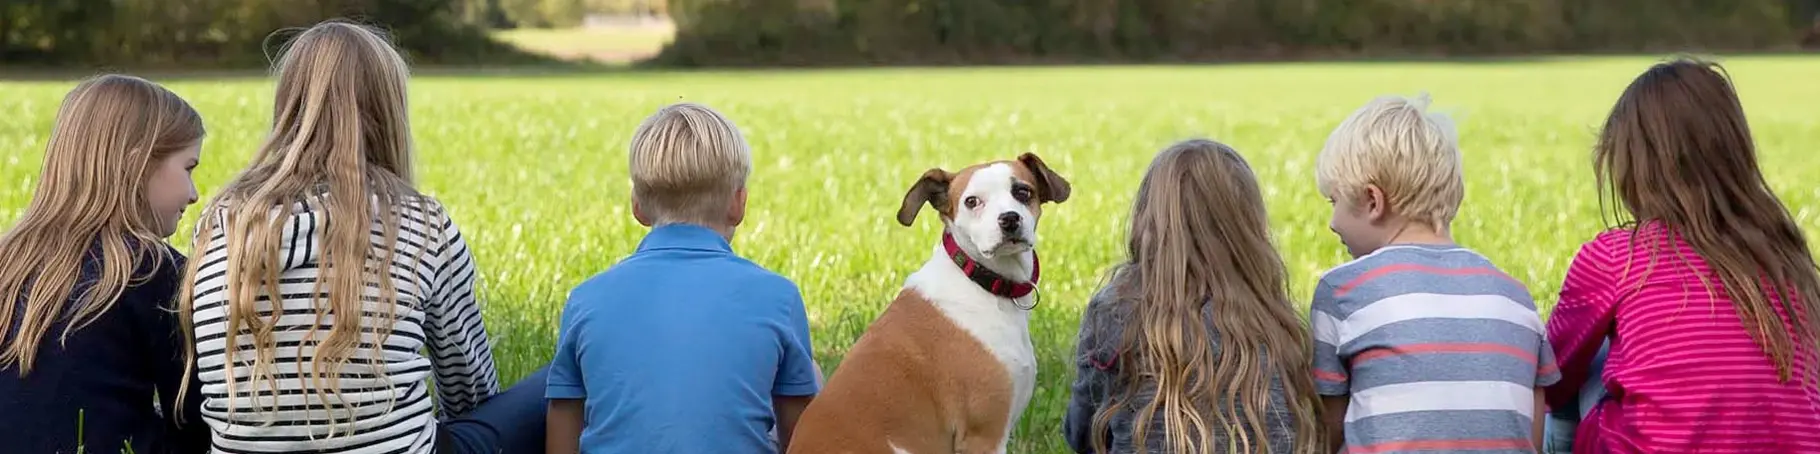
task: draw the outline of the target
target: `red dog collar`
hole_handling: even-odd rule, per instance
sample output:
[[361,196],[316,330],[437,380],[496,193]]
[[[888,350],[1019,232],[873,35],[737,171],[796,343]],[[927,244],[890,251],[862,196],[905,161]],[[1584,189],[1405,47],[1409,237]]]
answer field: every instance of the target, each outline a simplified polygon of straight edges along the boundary
[[1032,270],[1029,282],[1014,282],[992,271],[971,258],[961,248],[949,232],[943,231],[943,247],[954,262],[969,279],[992,294],[1008,298],[1019,298],[1030,294],[1035,290],[1040,274],[1040,265],[1033,250],[1032,253]]

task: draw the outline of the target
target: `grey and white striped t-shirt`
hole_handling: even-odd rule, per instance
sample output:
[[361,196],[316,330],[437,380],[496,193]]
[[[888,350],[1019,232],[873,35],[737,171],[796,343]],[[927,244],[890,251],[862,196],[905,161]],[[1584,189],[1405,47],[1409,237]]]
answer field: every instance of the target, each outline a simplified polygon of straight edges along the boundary
[[1535,306],[1526,288],[1475,252],[1454,246],[1390,246],[1328,271],[1319,281],[1311,308],[1311,324],[1316,340],[1314,367],[1317,389],[1324,396],[1350,396],[1345,418],[1346,453],[1423,452],[1534,453],[1535,389],[1558,382],[1560,375]]

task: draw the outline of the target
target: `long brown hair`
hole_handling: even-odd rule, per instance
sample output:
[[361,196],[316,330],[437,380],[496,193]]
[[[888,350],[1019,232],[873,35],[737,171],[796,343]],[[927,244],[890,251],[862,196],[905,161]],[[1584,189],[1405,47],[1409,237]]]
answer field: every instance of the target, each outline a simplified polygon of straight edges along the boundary
[[[187,102],[165,88],[141,78],[123,75],[101,75],[84,80],[67,94],[58,110],[38,183],[23,216],[0,239],[0,316],[11,317],[23,312],[22,324],[0,323],[0,367],[17,366],[21,377],[29,373],[45,336],[58,321],[70,321],[61,334],[62,341],[110,309],[128,286],[151,275],[134,275],[136,269],[157,273],[159,266],[173,259],[156,227],[159,222],[143,192],[148,172],[169,156],[198,145],[205,133],[200,116]],[[83,279],[84,264],[96,259],[93,281]]]
[[[360,345],[363,328],[380,335],[369,352],[375,363],[391,327],[362,327],[362,293],[370,282],[378,287],[377,303],[390,307],[398,294],[388,274],[400,223],[396,207],[425,200],[412,187],[412,143],[406,105],[407,64],[380,32],[354,23],[333,19],[307,29],[290,41],[278,62],[273,128],[250,165],[207,204],[195,238],[195,251],[206,250],[217,229],[226,229],[227,274],[227,367],[247,363],[235,360],[237,338],[251,335],[254,354],[247,382],[266,381],[274,390],[274,328],[281,311],[260,309],[261,295],[277,299],[282,250],[277,247],[292,207],[300,205],[321,214],[313,231],[320,232],[323,254],[316,279],[315,306],[320,324],[329,324],[326,338],[312,330],[311,339],[321,339],[310,360],[311,392],[333,410],[328,394],[339,395],[339,378]],[[191,263],[180,299],[186,334],[193,340],[194,287],[200,263]],[[237,389],[238,374],[229,370],[225,380],[230,399],[246,389]],[[384,244],[376,244],[371,233],[376,221]],[[194,364],[194,341],[187,352]]]
[[[1175,144],[1156,155],[1142,182],[1132,210],[1127,262],[1110,273],[1120,311],[1129,314],[1119,345],[1118,372],[1110,404],[1092,420],[1095,450],[1105,451],[1104,433],[1111,416],[1134,404],[1135,395],[1148,383],[1155,386],[1156,397],[1136,412],[1134,443],[1143,452],[1153,416],[1160,414],[1167,429],[1163,436],[1170,452],[1195,452],[1219,448],[1207,445],[1218,427],[1231,437],[1225,452],[1259,452],[1268,450],[1269,428],[1264,416],[1269,410],[1272,378],[1282,379],[1294,421],[1296,452],[1314,452],[1324,445],[1316,414],[1318,403],[1311,370],[1312,337],[1289,297],[1285,266],[1271,242],[1263,196],[1249,166],[1235,150],[1217,142],[1196,139]],[[1218,355],[1209,348],[1217,338]]]
[[[1655,253],[1673,252],[1667,243],[1678,236],[1708,263],[1751,334],[1777,368],[1782,381],[1790,380],[1795,364],[1806,362],[1808,379],[1819,379],[1811,353],[1820,338],[1820,325],[1814,322],[1820,307],[1820,273],[1800,229],[1759,172],[1755,146],[1739,99],[1721,65],[1696,59],[1680,58],[1652,66],[1629,85],[1611,112],[1596,146],[1595,168],[1605,200],[1612,191],[1625,209],[1618,222],[1631,229],[1647,224],[1663,226],[1665,234],[1657,236]],[[1777,315],[1778,304],[1788,313],[1788,325]],[[1704,274],[1701,279],[1712,292]]]

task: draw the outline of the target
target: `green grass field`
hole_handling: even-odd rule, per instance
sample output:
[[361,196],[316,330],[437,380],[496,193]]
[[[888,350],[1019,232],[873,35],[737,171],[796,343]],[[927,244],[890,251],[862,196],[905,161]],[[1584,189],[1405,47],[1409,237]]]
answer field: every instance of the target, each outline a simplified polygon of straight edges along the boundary
[[[1456,228],[1459,242],[1478,249],[1523,281],[1546,308],[1576,247],[1603,227],[1589,163],[1589,146],[1609,106],[1631,78],[1656,59],[1645,57],[1508,63],[1358,63],[1159,67],[906,69],[421,77],[413,81],[411,96],[422,188],[451,207],[484,267],[487,318],[504,378],[512,381],[547,362],[567,289],[632,251],[643,232],[627,210],[626,143],[637,122],[664,103],[695,100],[722,110],[742,126],[752,145],[756,168],[751,184],[751,214],[735,242],[736,251],[799,282],[807,302],[818,355],[828,371],[928,253],[939,232],[928,213],[909,229],[892,218],[907,187],[924,170],[1036,152],[1074,184],[1073,200],[1047,209],[1040,236],[1046,275],[1032,328],[1041,364],[1038,392],[1016,435],[1013,452],[1063,452],[1059,429],[1071,372],[1069,360],[1081,306],[1120,256],[1129,200],[1151,156],[1175,140],[1204,135],[1233,145],[1252,162],[1265,188],[1276,239],[1289,267],[1297,299],[1305,299],[1319,271],[1347,259],[1326,225],[1329,207],[1313,190],[1312,160],[1332,126],[1375,94],[1430,92],[1439,108],[1454,113],[1462,131],[1468,193]],[[1820,234],[1820,113],[1820,57],[1728,59],[1748,111],[1767,177],[1810,235]],[[169,80],[169,86],[199,106],[211,130],[197,177],[205,199],[242,166],[269,126],[271,85],[264,79]],[[0,84],[0,225],[10,225],[28,200],[57,103],[74,81]]]

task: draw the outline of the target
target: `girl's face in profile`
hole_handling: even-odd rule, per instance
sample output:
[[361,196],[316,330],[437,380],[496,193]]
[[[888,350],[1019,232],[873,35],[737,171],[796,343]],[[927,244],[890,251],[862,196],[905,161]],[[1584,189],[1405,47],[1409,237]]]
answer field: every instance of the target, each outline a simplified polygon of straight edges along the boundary
[[198,200],[198,195],[192,177],[192,171],[199,163],[200,144],[198,143],[153,164],[146,177],[144,196],[154,214],[156,233],[162,237],[168,237],[174,234],[186,208]]

